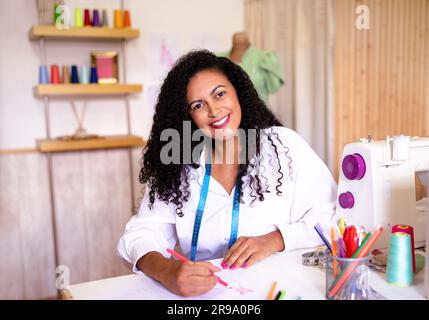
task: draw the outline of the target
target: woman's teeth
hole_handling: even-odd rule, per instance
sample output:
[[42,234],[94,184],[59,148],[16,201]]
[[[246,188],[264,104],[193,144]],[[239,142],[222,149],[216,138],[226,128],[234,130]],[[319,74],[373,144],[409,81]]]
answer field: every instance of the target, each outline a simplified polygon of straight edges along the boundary
[[218,121],[216,122],[211,123],[212,126],[217,127],[221,126],[228,120],[228,116],[230,115],[228,115]]

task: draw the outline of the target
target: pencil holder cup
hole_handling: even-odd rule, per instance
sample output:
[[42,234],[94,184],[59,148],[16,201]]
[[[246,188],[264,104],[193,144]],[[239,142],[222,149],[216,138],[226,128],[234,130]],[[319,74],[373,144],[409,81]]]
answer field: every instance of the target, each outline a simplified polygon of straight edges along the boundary
[[370,270],[369,268],[370,256],[359,258],[343,258],[331,255],[327,255],[326,272],[325,297],[329,300],[368,300],[370,292],[369,279]]

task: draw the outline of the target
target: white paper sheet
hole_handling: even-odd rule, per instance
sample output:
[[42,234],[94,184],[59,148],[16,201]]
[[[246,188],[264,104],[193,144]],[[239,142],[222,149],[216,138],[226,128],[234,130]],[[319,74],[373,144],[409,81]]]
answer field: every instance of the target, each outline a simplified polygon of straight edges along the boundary
[[[248,299],[265,299],[266,296],[270,288],[271,284],[260,277],[248,277],[249,273],[254,273],[244,269],[240,269],[232,270],[226,269],[215,274],[235,289],[228,288],[218,283],[211,291],[200,296],[187,298],[190,299],[201,299],[208,300],[225,299],[229,300]],[[169,291],[159,283],[143,275],[138,275],[138,280],[131,290],[131,288],[122,292],[118,292],[118,295],[113,299],[164,299],[168,300],[183,299],[183,297],[175,295]],[[245,288],[252,291],[242,294],[237,291],[236,288]],[[220,268],[221,259],[209,261]]]

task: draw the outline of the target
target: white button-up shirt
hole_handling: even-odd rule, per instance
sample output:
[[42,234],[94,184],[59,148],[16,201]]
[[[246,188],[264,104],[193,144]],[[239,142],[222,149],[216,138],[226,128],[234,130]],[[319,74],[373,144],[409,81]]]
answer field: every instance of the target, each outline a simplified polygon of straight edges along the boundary
[[[282,127],[273,127],[265,130],[261,137],[261,150],[262,158],[260,171],[265,179],[260,176],[262,187],[268,186],[269,193],[264,193],[264,201],[255,200],[251,205],[252,198],[250,194],[249,177],[243,177],[243,197],[244,203],[240,203],[238,231],[238,237],[263,235],[276,230],[281,232],[285,246],[285,251],[316,246],[323,243],[313,227],[317,223],[328,229],[334,213],[337,186],[328,168],[305,141],[293,130]],[[156,198],[152,211],[148,207],[148,192],[143,196],[138,214],[132,217],[125,227],[125,231],[118,244],[119,255],[133,265],[134,272],[139,272],[136,267],[137,261],[148,252],[157,251],[169,258],[166,248],[174,248],[178,243],[184,255],[190,258],[192,236],[195,218],[205,172],[204,152],[202,152],[199,162],[201,167],[191,170],[189,180],[190,196],[188,201],[183,203],[183,217],[179,217],[175,212],[175,205],[171,203],[168,205]],[[199,234],[196,260],[209,260],[223,257],[228,249],[231,227],[232,210],[235,186],[230,195],[221,184],[211,177],[203,216]],[[266,135],[271,132],[279,136],[271,135],[272,140],[276,146],[281,166],[282,178],[281,195],[277,195],[276,186],[279,178],[277,157]]]

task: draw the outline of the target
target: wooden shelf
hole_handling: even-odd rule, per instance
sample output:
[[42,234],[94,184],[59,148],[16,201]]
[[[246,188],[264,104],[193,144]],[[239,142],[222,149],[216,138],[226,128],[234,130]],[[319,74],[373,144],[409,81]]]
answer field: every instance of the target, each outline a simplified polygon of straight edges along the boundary
[[75,151],[86,150],[107,149],[118,148],[139,147],[144,145],[146,143],[142,137],[131,135],[121,135],[119,136],[104,136],[96,139],[80,140],[64,141],[56,139],[45,139],[37,140],[37,147],[40,152],[58,152]]
[[139,37],[139,29],[122,28],[92,27],[85,27],[77,28],[71,27],[68,29],[58,29],[53,25],[37,25],[30,28],[29,35],[31,40],[36,40],[41,38],[56,39],[62,40],[67,39],[90,39],[115,40],[134,39]]
[[81,95],[114,95],[127,94],[138,93],[142,92],[142,85],[138,84],[42,84],[36,86],[34,90],[36,95],[41,96],[58,96]]

